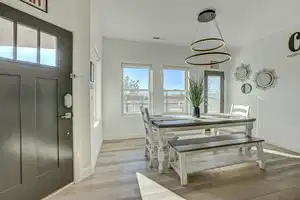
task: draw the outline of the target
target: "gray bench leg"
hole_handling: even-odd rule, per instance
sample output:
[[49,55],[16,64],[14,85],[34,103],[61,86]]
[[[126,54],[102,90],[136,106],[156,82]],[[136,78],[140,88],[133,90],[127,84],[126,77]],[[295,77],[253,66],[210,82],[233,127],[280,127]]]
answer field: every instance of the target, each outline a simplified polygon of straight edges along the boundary
[[187,169],[186,154],[184,153],[179,153],[179,166],[180,174],[181,184],[182,186],[186,186],[188,184],[187,173]]
[[260,144],[257,144],[257,156],[259,160],[257,161],[259,165],[260,169],[264,170],[265,168],[265,160],[264,156],[263,147],[262,143],[258,143]]

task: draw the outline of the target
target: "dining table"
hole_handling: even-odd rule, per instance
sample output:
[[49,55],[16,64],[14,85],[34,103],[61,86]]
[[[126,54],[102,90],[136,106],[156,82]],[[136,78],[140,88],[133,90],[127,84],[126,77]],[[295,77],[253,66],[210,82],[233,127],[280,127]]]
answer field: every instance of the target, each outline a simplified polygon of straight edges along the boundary
[[[159,164],[158,169],[159,173],[163,173],[165,170],[165,161],[168,153],[164,150],[164,146],[166,139],[165,135],[168,133],[185,132],[199,130],[199,134],[203,134],[207,129],[214,129],[230,127],[238,127],[243,126],[245,128],[243,132],[246,136],[251,137],[254,124],[256,120],[255,118],[246,118],[234,115],[223,113],[204,113],[200,115],[200,118],[196,118],[191,116],[185,115],[155,115],[151,116],[152,125],[157,131],[159,143],[158,150],[158,162]],[[244,151],[250,151],[248,148]]]

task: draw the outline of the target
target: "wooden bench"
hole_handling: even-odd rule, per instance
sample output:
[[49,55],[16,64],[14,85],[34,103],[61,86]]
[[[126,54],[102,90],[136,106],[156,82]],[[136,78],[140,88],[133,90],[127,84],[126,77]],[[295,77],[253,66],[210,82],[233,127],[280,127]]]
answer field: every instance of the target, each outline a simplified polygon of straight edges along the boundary
[[[168,164],[169,168],[173,168],[177,173],[180,177],[181,181],[181,185],[187,185],[188,183],[187,174],[202,171],[197,168],[195,169],[190,168],[190,164],[189,159],[191,157],[191,153],[194,157],[199,157],[198,153],[201,153],[214,152],[221,150],[235,149],[239,149],[245,147],[249,148],[253,147],[257,147],[257,155],[254,160],[251,155],[244,156],[242,152],[235,151],[238,155],[233,156],[239,158],[235,160],[233,159],[231,163],[221,163],[217,166],[213,166],[205,169],[218,167],[225,166],[252,161],[250,162],[257,161],[261,170],[265,168],[263,148],[262,144],[265,140],[246,136],[242,134],[240,135],[228,135],[211,137],[203,138],[180,140],[174,141],[169,141],[169,160]],[[227,156],[226,161],[231,161]],[[213,157],[222,155],[211,155]],[[199,161],[196,166],[199,167]],[[218,163],[217,161],[212,164]],[[216,160],[218,161],[218,157]]]

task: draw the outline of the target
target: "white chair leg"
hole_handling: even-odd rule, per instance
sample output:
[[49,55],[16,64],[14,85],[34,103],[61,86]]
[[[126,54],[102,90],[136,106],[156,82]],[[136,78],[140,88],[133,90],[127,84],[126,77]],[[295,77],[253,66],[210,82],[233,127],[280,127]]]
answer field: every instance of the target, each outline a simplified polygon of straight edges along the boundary
[[149,168],[152,168],[153,167],[153,163],[155,156],[155,151],[153,146],[151,146],[151,148],[149,152]]
[[[147,146],[145,146],[144,151],[145,151],[145,155],[144,155],[147,159],[149,156],[149,155],[148,151]],[[147,145],[147,144],[146,143],[146,145]]]
[[210,129],[211,136],[216,136],[215,129],[213,128]]
[[180,174],[181,184],[182,186],[186,186],[188,184],[187,171],[186,154],[184,153],[179,153],[179,162]]
[[262,143],[258,143],[260,144],[257,144],[257,156],[259,160],[257,161],[259,165],[260,169],[265,170],[265,161],[263,147]]
[[169,149],[169,155],[168,164],[168,168],[171,169],[172,168],[171,164],[173,157],[173,151],[171,147]]
[[238,152],[240,156],[243,156],[243,149],[244,148],[240,147]]
[[251,158],[252,157],[251,150],[252,147],[246,147],[245,150],[245,155],[249,158]]

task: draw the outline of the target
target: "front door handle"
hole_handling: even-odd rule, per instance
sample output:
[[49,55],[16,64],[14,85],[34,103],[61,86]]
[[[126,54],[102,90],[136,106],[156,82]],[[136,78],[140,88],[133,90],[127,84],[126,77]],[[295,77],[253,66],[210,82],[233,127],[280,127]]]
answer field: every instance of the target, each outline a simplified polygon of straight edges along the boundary
[[61,119],[71,119],[72,117],[72,113],[70,112],[69,112],[65,113],[65,114],[60,116]]

